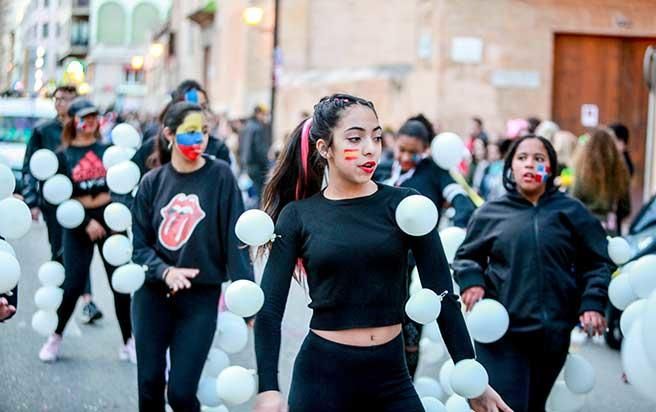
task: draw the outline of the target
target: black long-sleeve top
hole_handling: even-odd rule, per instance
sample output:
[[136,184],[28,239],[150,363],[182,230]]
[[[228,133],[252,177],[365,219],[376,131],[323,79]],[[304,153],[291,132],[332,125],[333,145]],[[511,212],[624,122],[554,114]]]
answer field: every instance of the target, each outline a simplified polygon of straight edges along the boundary
[[31,208],[43,205],[43,201],[40,191],[40,186],[38,180],[31,175],[29,164],[32,156],[38,149],[48,149],[53,151],[57,150],[61,143],[62,124],[58,118],[54,118],[42,122],[36,125],[28,142],[26,148],[22,170],[22,193],[25,203]]
[[510,317],[510,330],[514,332],[524,332],[543,328],[569,330],[578,322],[578,316],[585,311],[604,312],[607,299],[607,289],[614,266],[607,254],[606,235],[600,223],[585,207],[582,203],[559,191],[544,193],[535,206],[515,191],[508,193],[496,200],[488,202],[476,211],[469,225],[466,238],[457,252],[453,266],[455,279],[463,291],[474,286],[484,287],[487,297],[500,301],[508,310]]
[[198,268],[200,272],[191,282],[195,284],[219,285],[229,277],[233,280],[242,279],[254,280],[247,248],[242,247],[235,234],[235,223],[244,210],[242,198],[236,181],[227,163],[204,156],[206,163],[199,169],[190,173],[180,173],[169,163],[146,174],[140,185],[132,206],[133,222],[133,259],[136,264],[147,265],[147,281],[161,282],[165,270],[170,267]]
[[261,283],[265,296],[264,306],[257,315],[255,326],[255,341],[260,391],[278,390],[278,365],[281,336],[281,322],[297,257],[301,258],[306,272],[313,313],[310,327],[319,330],[342,330],[355,328],[388,326],[401,323],[404,317],[404,308],[407,297],[407,267],[408,251],[412,251],[417,262],[422,285],[437,293],[448,292],[442,303],[442,309],[438,322],[447,347],[454,361],[474,357],[474,353],[460,309],[458,298],[454,295],[449,268],[436,230],[418,238],[407,235],[396,225],[395,214],[396,208],[402,199],[417,191],[380,185],[374,194],[359,198],[340,200],[329,200],[319,193],[307,199],[290,203],[284,207],[276,223],[275,233],[280,236],[273,242]]

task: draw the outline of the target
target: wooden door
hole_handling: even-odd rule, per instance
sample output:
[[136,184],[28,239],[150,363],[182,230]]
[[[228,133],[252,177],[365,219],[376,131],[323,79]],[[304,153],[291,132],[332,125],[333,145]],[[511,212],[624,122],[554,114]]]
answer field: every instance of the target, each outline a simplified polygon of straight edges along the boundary
[[629,150],[635,166],[635,171],[632,181],[632,211],[634,215],[643,204],[643,188],[645,172],[645,158],[648,103],[648,90],[642,78],[642,63],[645,50],[651,44],[656,44],[656,38],[615,37],[568,34],[555,34],[552,118],[562,129],[569,130],[579,136],[587,130],[581,123],[581,105],[586,104],[595,104],[599,109],[599,124],[606,124],[620,122],[626,125],[630,131]]

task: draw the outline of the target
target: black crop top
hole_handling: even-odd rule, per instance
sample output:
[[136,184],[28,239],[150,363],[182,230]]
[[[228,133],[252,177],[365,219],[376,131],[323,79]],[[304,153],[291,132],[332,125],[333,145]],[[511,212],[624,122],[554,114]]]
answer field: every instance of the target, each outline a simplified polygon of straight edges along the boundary
[[442,302],[442,309],[438,322],[448,350],[454,361],[475,357],[457,297],[454,293],[448,265],[436,230],[418,238],[406,234],[396,225],[395,215],[396,207],[402,199],[417,192],[411,189],[378,185],[378,190],[372,195],[353,199],[331,200],[319,193],[307,199],[290,203],[284,207],[277,221],[275,232],[279,237],[273,243],[261,283],[265,296],[264,306],[258,314],[255,326],[255,342],[260,392],[278,389],[278,365],[281,334],[281,323],[297,258],[302,258],[306,274],[313,313],[310,328],[320,330],[340,330],[356,328],[388,326],[401,323],[404,318],[404,306],[408,297],[407,282],[407,268],[408,252],[412,251],[416,259],[422,286],[440,294],[445,291],[449,292]]

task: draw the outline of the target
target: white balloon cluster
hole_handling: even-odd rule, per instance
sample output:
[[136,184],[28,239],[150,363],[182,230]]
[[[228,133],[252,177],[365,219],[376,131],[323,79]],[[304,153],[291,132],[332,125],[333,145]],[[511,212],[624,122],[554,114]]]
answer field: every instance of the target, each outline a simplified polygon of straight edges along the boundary
[[141,144],[141,137],[139,133],[132,125],[126,123],[122,123],[117,125],[112,129],[111,138],[114,145],[109,147],[103,155],[103,164],[107,170],[106,178],[109,189],[113,192],[120,194],[127,194],[133,192],[139,183],[141,176],[141,172],[138,166],[131,160],[134,155]]
[[[656,393],[653,388],[656,381],[656,290],[654,290],[649,297],[631,311],[625,311],[621,319],[626,322],[624,317],[629,315],[633,318],[626,327],[625,340],[622,346],[622,363],[628,380],[637,391],[652,401],[656,402]],[[656,267],[652,265],[652,276],[656,275]],[[636,305],[639,301],[628,307]]]
[[64,267],[61,263],[54,261],[50,261],[41,265],[38,272],[38,277],[42,285],[36,292],[34,296],[34,302],[38,309],[33,315],[31,323],[33,329],[38,333],[44,336],[48,336],[55,332],[58,322],[58,317],[56,312],[62,302],[63,296],[63,291],[60,287],[63,283],[65,279],[65,271]]

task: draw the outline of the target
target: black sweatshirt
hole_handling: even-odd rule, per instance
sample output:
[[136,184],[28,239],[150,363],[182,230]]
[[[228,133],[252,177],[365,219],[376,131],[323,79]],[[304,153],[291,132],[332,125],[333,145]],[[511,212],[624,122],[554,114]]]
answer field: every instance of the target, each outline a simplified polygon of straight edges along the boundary
[[89,146],[69,146],[58,151],[57,155],[59,162],[59,168],[57,173],[65,175],[73,182],[73,198],[88,195],[96,196],[101,193],[108,193],[109,189],[106,182],[106,170],[102,162],[103,155],[108,145],[97,141]]
[[406,234],[397,226],[395,218],[396,207],[403,198],[417,193],[413,190],[380,185],[374,194],[359,198],[340,200],[329,200],[319,193],[307,199],[290,203],[283,208],[277,222],[275,231],[280,237],[273,242],[261,283],[265,296],[264,306],[258,314],[255,326],[255,339],[260,391],[278,390],[277,374],[281,336],[281,322],[297,257],[303,259],[313,312],[310,328],[321,330],[342,330],[355,328],[388,326],[402,323],[407,295],[407,266],[408,252],[412,250],[418,265],[422,286],[440,294],[445,291],[449,292],[442,302],[442,310],[438,322],[448,349],[454,361],[475,357],[461,311],[457,296],[453,295],[452,283],[448,265],[436,230],[424,236],[414,237]]
[[32,156],[38,149],[48,149],[54,152],[57,150],[61,143],[62,124],[58,118],[54,118],[41,122],[36,125],[28,142],[26,148],[22,170],[22,193],[25,202],[30,208],[44,206],[44,202],[41,195],[39,182],[30,173],[29,163]]
[[204,156],[206,163],[199,170],[189,173],[178,173],[170,163],[151,171],[143,178],[132,207],[133,221],[133,259],[135,263],[148,266],[147,281],[161,282],[164,271],[169,267],[197,268],[201,271],[191,282],[195,284],[219,285],[229,277],[233,280],[242,279],[254,280],[247,248],[242,247],[235,234],[235,223],[244,210],[242,198],[235,179],[227,163]]
[[558,191],[543,194],[536,207],[516,192],[507,193],[498,199],[487,203],[477,210],[468,227],[466,239],[458,251],[453,265],[455,278],[463,291],[473,286],[485,287],[486,296],[499,301],[506,307],[510,316],[510,331],[525,332],[545,328],[569,331],[578,321],[578,316],[585,311],[595,311],[603,313],[607,302],[607,289],[614,266],[608,257],[606,235],[598,220],[588,211],[582,203]]

